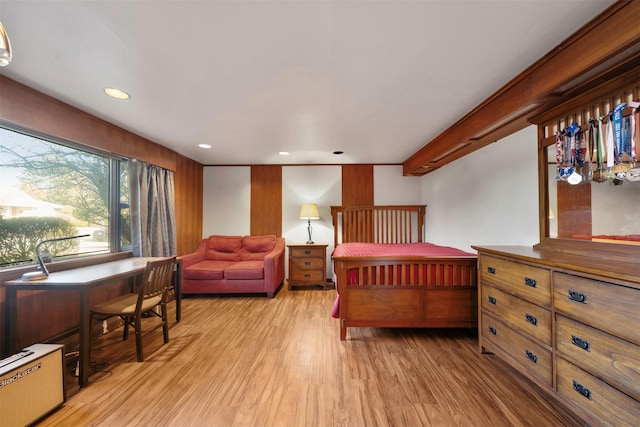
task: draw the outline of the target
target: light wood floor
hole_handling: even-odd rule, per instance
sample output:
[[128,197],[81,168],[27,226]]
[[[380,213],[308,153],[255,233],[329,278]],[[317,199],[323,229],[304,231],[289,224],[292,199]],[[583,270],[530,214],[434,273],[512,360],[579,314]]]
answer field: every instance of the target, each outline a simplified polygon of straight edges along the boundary
[[121,342],[120,330],[102,337],[92,355],[93,365],[104,370],[91,376],[91,385],[83,389],[68,387],[70,396],[64,406],[40,422],[42,426],[273,426],[281,427],[318,426],[576,426],[570,415],[558,409],[541,390],[490,355],[479,354],[475,335],[466,330],[413,330],[354,328],[348,330],[348,341],[339,341],[338,320],[329,317],[335,290],[288,290],[285,286],[273,300],[262,297],[188,298],[183,301],[183,319],[179,324],[172,318],[169,344],[162,346],[161,329],[146,337],[145,362],[136,363],[134,338]]

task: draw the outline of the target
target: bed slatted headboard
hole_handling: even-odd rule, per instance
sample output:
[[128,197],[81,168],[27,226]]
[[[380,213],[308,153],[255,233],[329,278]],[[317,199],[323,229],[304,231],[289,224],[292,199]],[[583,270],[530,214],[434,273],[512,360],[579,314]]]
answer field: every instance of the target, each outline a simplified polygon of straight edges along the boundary
[[350,242],[375,243],[400,243],[423,242],[425,209],[427,205],[387,205],[385,206],[331,206],[331,212],[333,220],[334,234],[334,245]]

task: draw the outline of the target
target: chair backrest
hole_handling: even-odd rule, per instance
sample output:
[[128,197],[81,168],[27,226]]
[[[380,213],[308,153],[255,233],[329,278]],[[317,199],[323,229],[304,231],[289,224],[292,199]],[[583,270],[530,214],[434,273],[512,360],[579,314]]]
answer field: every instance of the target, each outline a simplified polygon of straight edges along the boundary
[[158,299],[158,302],[165,298],[168,290],[172,287],[172,279],[176,261],[176,256],[156,261],[149,261],[146,265],[139,291],[137,312],[145,299]]

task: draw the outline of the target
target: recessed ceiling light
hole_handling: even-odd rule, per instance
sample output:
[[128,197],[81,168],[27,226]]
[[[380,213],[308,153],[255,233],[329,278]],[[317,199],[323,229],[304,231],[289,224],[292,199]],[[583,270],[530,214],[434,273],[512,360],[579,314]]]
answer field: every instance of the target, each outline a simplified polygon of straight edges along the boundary
[[279,155],[284,156],[286,156],[290,154],[288,151],[281,151],[280,150]]
[[117,99],[126,100],[130,98],[130,95],[126,92],[122,90],[115,88],[105,88],[104,91],[107,95]]
[[198,146],[201,148],[205,148],[207,149],[211,148],[211,145],[207,144],[199,144]]

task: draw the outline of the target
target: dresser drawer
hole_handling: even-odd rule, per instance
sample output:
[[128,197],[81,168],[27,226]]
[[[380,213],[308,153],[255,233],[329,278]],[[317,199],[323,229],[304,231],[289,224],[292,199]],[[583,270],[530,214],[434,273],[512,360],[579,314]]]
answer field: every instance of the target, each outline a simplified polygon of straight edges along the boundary
[[551,287],[550,272],[545,269],[505,260],[488,256],[482,256],[480,259],[480,270],[481,280],[527,300],[548,307],[551,305]]
[[543,344],[551,347],[551,311],[511,295],[496,288],[485,284],[482,284],[482,308],[491,312],[501,319]]
[[482,329],[481,333],[484,339],[492,343],[506,353],[524,369],[533,374],[546,384],[552,387],[552,360],[551,353],[543,347],[531,340],[523,336],[500,321],[485,313],[482,313]]
[[304,270],[322,270],[324,267],[324,260],[320,258],[292,258],[291,261],[295,269]]
[[635,289],[562,273],[554,273],[553,279],[554,283],[554,305],[556,310],[574,319],[640,345],[640,317],[638,313],[640,305],[640,291]]
[[315,257],[324,258],[325,254],[325,247],[315,247],[301,248],[297,247],[295,248],[290,248],[290,256],[293,258],[304,258]]
[[557,367],[557,388],[558,392],[579,407],[586,408],[584,412],[580,411],[576,414],[586,420],[591,420],[591,425],[634,426],[640,425],[640,403],[562,358],[558,357],[556,361]]
[[559,353],[575,364],[616,386],[640,397],[640,346],[631,343],[562,316],[558,315],[556,319],[556,348]]

